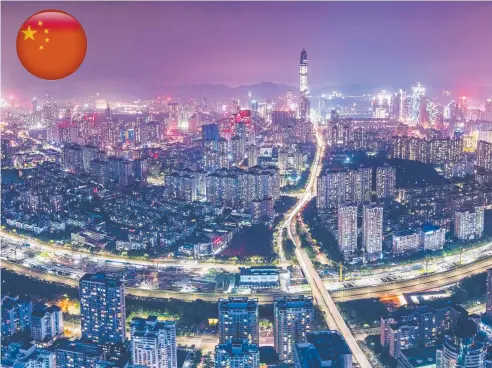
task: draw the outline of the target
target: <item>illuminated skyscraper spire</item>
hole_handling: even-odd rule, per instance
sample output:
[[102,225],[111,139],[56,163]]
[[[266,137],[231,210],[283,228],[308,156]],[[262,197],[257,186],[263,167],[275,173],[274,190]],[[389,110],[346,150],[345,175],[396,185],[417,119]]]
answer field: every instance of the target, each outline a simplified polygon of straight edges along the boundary
[[301,119],[305,120],[309,120],[309,110],[308,87],[308,69],[307,52],[303,49],[301,53],[300,60],[300,95],[299,114]]
[[301,95],[303,94],[307,94],[308,86],[307,82],[308,72],[308,67],[307,54],[305,50],[303,49],[301,53],[300,60],[300,91]]

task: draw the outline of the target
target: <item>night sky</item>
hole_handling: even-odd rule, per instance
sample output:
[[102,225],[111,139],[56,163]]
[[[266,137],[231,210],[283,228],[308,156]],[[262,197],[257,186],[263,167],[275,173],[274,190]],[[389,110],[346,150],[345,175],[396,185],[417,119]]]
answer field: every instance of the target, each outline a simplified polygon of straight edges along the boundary
[[[492,93],[492,2],[343,2],[294,2],[176,3],[154,2],[1,2],[2,93],[30,94],[65,90],[67,96],[98,92],[109,94],[123,91],[129,94],[150,96],[162,92],[168,85],[213,83],[234,86],[264,82],[284,83],[297,86],[299,55],[302,48],[307,49],[309,62],[309,82],[311,89],[335,85],[357,84],[374,88],[405,88],[419,81],[432,89],[449,88],[463,94]],[[20,25],[33,13],[50,8],[66,11],[79,20],[84,27],[88,38],[88,51],[85,61],[76,73],[62,81],[44,81],[36,78],[23,69],[16,56],[15,41]]]

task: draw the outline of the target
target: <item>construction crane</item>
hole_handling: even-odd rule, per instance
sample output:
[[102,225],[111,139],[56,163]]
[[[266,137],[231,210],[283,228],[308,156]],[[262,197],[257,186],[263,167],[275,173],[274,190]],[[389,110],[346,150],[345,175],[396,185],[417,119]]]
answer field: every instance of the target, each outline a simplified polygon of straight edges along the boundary
[[339,262],[339,281],[342,282],[343,282],[343,269],[348,269],[344,266],[343,266],[342,262]]

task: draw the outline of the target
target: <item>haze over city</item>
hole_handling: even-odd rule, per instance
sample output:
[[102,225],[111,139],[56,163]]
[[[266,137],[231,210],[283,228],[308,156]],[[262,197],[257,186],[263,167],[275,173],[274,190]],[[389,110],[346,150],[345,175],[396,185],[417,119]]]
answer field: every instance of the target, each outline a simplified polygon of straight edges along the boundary
[[1,366],[7,368],[261,368],[492,368],[492,50],[487,43],[492,33],[492,3],[291,2],[191,3],[138,2],[2,3],[2,95],[0,99],[1,167]]
[[[68,88],[78,95],[97,92],[112,97],[148,97],[169,92],[168,86],[187,84],[225,84],[232,87],[267,82],[296,86],[296,66],[290,62],[302,47],[310,51],[311,91],[325,87],[355,85],[372,92],[378,89],[396,90],[421,80],[431,91],[449,89],[465,95],[486,94],[492,87],[492,49],[487,46],[488,35],[492,34],[492,4],[488,2],[345,2],[308,2],[268,3],[258,2],[181,3],[148,2],[143,6],[136,2],[75,2],[71,3],[25,2],[20,3],[2,2],[2,90],[3,94],[24,92],[39,96],[47,90],[55,93]],[[72,14],[84,26],[88,39],[88,51],[84,63],[74,75],[55,83],[39,80],[26,72],[18,61],[15,51],[16,34],[26,15],[48,8],[59,8]]]

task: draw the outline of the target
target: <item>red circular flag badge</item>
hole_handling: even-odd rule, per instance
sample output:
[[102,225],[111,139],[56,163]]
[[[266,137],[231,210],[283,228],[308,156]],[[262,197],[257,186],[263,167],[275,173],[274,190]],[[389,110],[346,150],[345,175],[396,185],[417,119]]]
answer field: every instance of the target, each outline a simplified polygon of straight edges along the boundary
[[48,80],[55,80],[65,78],[77,70],[82,63],[86,54],[87,46],[87,40],[84,30],[79,22],[72,16],[64,12],[57,10],[46,10],[37,13],[28,18],[21,27],[18,34],[16,43],[18,58],[27,71],[40,78]]

